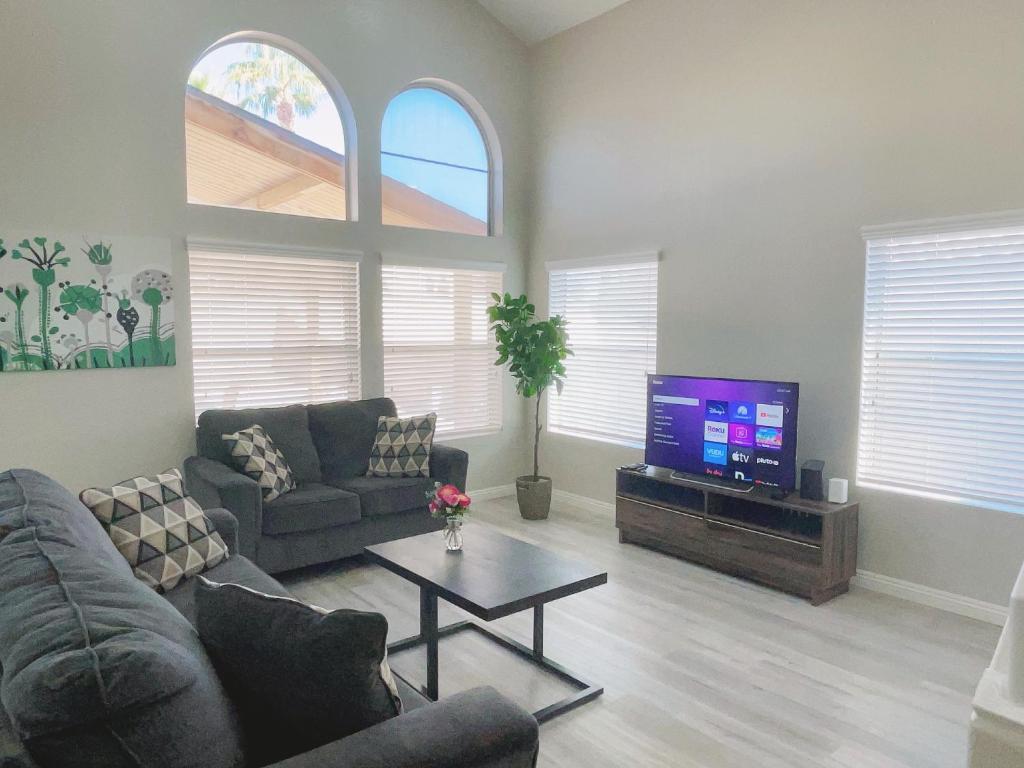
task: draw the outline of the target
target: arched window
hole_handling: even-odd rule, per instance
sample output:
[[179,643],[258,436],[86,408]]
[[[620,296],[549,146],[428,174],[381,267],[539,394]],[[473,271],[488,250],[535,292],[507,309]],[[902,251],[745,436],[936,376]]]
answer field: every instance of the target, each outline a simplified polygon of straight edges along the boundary
[[347,200],[348,180],[354,176],[346,166],[346,135],[337,100],[338,88],[330,88],[314,70],[287,49],[248,37],[227,38],[210,49],[195,66],[187,83],[185,116],[188,202],[332,219],[346,219],[355,202]]
[[449,92],[424,81],[414,84],[394,97],[384,115],[381,134],[382,220],[384,224],[480,235],[495,234],[498,209],[495,191],[495,170],[500,171],[493,131],[480,109],[467,109],[468,96],[456,98]]

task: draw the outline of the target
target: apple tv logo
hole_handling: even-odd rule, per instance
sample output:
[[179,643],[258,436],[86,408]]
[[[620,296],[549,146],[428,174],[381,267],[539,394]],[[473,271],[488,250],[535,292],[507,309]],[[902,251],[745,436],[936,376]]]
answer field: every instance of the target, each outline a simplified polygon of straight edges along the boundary
[[745,466],[750,465],[753,459],[753,455],[750,449],[744,446],[729,445],[729,460],[731,464],[738,466]]

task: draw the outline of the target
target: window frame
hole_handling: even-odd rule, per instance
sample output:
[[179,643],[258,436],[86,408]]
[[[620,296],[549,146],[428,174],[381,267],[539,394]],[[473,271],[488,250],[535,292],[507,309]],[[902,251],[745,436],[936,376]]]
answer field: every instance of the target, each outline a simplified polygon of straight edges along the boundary
[[[605,257],[570,259],[546,262],[547,280],[547,295],[549,315],[557,314],[552,299],[553,275],[560,272],[582,271],[605,267],[610,269],[641,265],[653,265],[655,270],[654,281],[654,328],[646,330],[653,344],[653,353],[649,343],[648,348],[653,368],[645,373],[656,373],[658,337],[658,298],[660,291],[660,251],[652,251]],[[552,403],[558,395],[549,391],[546,406],[545,431],[551,434],[559,435],[636,449],[644,448],[644,441],[642,437],[635,439],[628,435],[598,435],[574,430],[557,425],[552,415]],[[566,317],[569,346],[573,349],[573,330],[571,317]],[[646,404],[646,375],[637,374],[643,398]],[[570,386],[571,374],[569,370],[566,377],[566,386]],[[641,431],[646,429],[646,411]],[[570,367],[574,357],[570,357],[566,362]]]
[[[221,38],[206,48],[192,63],[189,69],[190,74],[200,62],[215,50],[230,44],[244,43],[264,44],[280,50],[292,56],[314,73],[325,88],[337,111],[342,128],[345,152],[345,217],[341,219],[309,217],[298,214],[275,211],[266,211],[205,203],[188,202],[188,165],[187,150],[184,158],[185,174],[185,205],[205,208],[235,210],[258,215],[263,214],[327,221],[355,222],[359,220],[359,149],[355,116],[351,103],[340,83],[318,57],[306,48],[287,37],[273,33],[254,31],[240,31]],[[182,113],[184,116],[184,95]]]
[[[429,89],[438,91],[456,101],[467,113],[476,125],[484,145],[488,164],[487,216],[485,237],[500,237],[503,233],[503,157],[500,141],[494,125],[481,103],[465,89],[454,83],[438,78],[425,77],[412,81],[389,97],[381,116],[378,137],[382,136],[384,122],[388,109],[395,98],[408,91],[416,89]],[[384,176],[381,158],[382,152],[378,147],[378,171],[382,189]],[[383,205],[381,204],[381,227],[400,227],[403,225],[383,224]],[[413,228],[422,231],[432,231],[447,234],[459,234],[444,230]],[[474,238],[479,235],[467,235]]]
[[[502,293],[508,266],[502,262],[480,261],[408,256],[396,254],[382,254],[380,271],[381,298],[380,307],[382,389],[385,396],[394,399],[388,383],[386,358],[389,347],[415,349],[417,344],[388,344],[385,338],[385,271],[389,268],[405,268],[417,270],[436,270],[440,272],[460,271],[493,274],[499,277]],[[482,428],[444,430],[438,427],[437,439],[454,440],[496,435],[504,430],[504,387],[501,370],[489,359],[487,372],[495,377],[493,408],[489,415],[489,425]],[[489,328],[490,324],[485,317],[484,322],[487,332],[487,341],[480,344],[481,349],[486,346],[496,360],[493,332]],[[466,347],[461,347],[453,343],[450,348],[453,352]],[[401,416],[401,405],[396,402]],[[490,296],[485,297],[489,304]],[[423,415],[418,413],[405,415]]]
[[[865,249],[865,276],[862,323],[856,459],[856,484],[861,487],[920,498],[938,500],[969,507],[990,509],[1024,515],[1024,496],[1016,503],[985,497],[984,492],[941,490],[928,481],[918,483],[887,481],[883,478],[873,478],[871,469],[867,469],[865,431],[868,423],[877,424],[877,417],[865,415],[866,398],[879,391],[877,387],[868,387],[869,331],[871,306],[881,306],[870,304],[869,288],[872,275],[872,248],[894,248],[912,243],[883,242],[913,239],[926,245],[929,239],[942,243],[944,235],[964,235],[966,239],[978,239],[987,232],[1016,228],[1017,233],[1005,235],[1024,239],[1024,209],[987,214],[941,218],[862,227],[861,231]],[[959,470],[954,480],[962,485],[970,474]],[[969,314],[966,318],[952,318],[970,323],[972,319]],[[929,378],[925,371],[916,381]],[[882,342],[875,340],[872,345],[877,348]],[[925,438],[915,435],[918,442]],[[1024,243],[1018,249],[1024,253]],[[979,365],[985,361],[975,360]]]

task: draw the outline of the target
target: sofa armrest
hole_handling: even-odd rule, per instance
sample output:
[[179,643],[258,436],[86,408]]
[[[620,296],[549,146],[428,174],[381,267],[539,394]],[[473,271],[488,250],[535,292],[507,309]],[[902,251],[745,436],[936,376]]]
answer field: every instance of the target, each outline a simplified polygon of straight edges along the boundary
[[230,554],[238,554],[238,520],[229,510],[222,508],[214,508],[212,509],[204,509],[204,511],[227,546]]
[[430,477],[444,484],[451,483],[465,492],[469,457],[467,452],[457,448],[441,444],[435,444],[431,447],[430,458]]
[[489,687],[470,690],[422,707],[311,751],[274,764],[268,768],[450,768],[533,768],[536,764],[539,745],[537,723],[533,716]]
[[206,509],[223,508],[231,512],[237,520],[237,546],[235,551],[250,559],[256,559],[257,544],[262,530],[262,497],[260,489],[256,481],[232,469],[221,462],[203,457],[189,457],[184,462],[187,491]]

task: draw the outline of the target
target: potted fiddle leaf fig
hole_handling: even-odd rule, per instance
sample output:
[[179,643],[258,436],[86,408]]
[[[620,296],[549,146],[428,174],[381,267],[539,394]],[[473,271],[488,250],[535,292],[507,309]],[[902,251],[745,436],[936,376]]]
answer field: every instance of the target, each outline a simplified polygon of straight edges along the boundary
[[516,298],[507,293],[502,296],[496,293],[492,295],[494,302],[487,310],[495,336],[498,358],[495,365],[507,365],[515,381],[517,393],[528,399],[535,398],[533,474],[516,478],[517,499],[521,515],[526,519],[546,519],[549,513],[552,485],[551,478],[539,474],[539,443],[541,432],[540,411],[542,396],[552,385],[561,394],[566,372],[563,361],[573,352],[568,348],[565,319],[557,315],[547,320],[535,320],[535,308],[523,294]]

